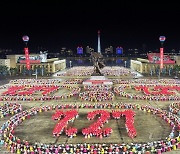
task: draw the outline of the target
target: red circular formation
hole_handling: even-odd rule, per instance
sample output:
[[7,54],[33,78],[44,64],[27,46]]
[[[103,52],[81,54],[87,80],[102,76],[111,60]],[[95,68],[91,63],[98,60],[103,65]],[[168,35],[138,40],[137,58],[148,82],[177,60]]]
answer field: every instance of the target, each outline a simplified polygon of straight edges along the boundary
[[[169,112],[149,106],[145,105],[133,104],[117,104],[113,105],[109,104],[87,104],[83,106],[75,104],[65,105],[47,106],[36,108],[32,108],[29,110],[23,111],[15,115],[6,122],[3,125],[0,130],[0,144],[4,144],[6,148],[10,150],[13,153],[26,153],[30,152],[33,153],[35,152],[40,153],[44,152],[49,153],[76,153],[80,152],[85,153],[89,152],[96,153],[103,151],[107,153],[118,152],[129,152],[134,153],[141,152],[146,153],[144,152],[160,153],[168,151],[175,150],[180,147],[180,132],[179,134],[180,128],[180,122],[177,116]],[[132,109],[144,111],[160,117],[167,122],[172,129],[170,135],[166,139],[147,143],[140,144],[136,143],[128,144],[120,144],[122,143],[116,144],[86,144],[88,143],[80,144],[69,144],[63,145],[65,144],[56,145],[40,144],[42,143],[32,145],[27,141],[22,141],[14,135],[14,129],[25,120],[30,118],[32,116],[36,115],[40,112],[43,112],[51,110],[62,109],[62,108],[67,109],[82,108],[80,107],[87,108],[109,108],[116,109],[114,108],[125,109]],[[177,136],[174,135],[177,133]]]

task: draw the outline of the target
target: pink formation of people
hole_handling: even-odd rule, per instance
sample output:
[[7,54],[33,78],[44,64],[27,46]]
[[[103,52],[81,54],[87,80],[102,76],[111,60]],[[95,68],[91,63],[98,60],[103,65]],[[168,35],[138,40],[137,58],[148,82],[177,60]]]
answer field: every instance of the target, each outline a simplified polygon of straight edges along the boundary
[[60,87],[56,85],[31,85],[27,86],[24,85],[20,86],[12,86],[8,88],[9,89],[1,94],[4,96],[31,96],[35,93],[39,91],[42,91],[42,95],[45,96],[50,94],[58,90]]
[[12,103],[6,102],[1,106],[0,107],[0,117],[3,118],[10,115],[13,115],[22,111],[22,105],[17,103]]
[[[69,85],[30,85],[26,86],[24,85],[18,86],[17,85],[9,87],[7,91],[3,92],[1,96],[0,95],[0,100],[7,101],[19,101],[19,100],[23,101],[27,101],[48,100],[56,100],[69,98],[75,95],[79,94],[80,90],[80,88],[78,87],[73,87]],[[70,92],[66,94],[58,95],[59,96],[53,95],[61,88],[65,88],[69,90]],[[37,94],[37,92],[41,92],[41,95],[43,96],[36,96],[33,94]]]
[[174,114],[178,114],[176,115],[180,116],[180,102],[173,102],[173,103],[169,105],[169,111],[173,113]]
[[[180,87],[178,85],[168,86],[162,86],[156,85],[158,86],[152,85],[145,86],[147,85],[138,86],[125,84],[114,88],[114,92],[119,95],[123,97],[125,97],[135,99],[147,100],[164,101],[175,101],[180,100],[180,95],[178,95],[174,92],[169,90],[176,90],[178,94]],[[142,90],[144,94],[129,93],[125,91],[129,89],[133,89],[138,90],[136,91]],[[149,87],[153,87],[155,91],[153,92],[152,90],[150,93],[149,88]],[[156,91],[156,90],[160,90],[161,91]]]
[[[180,90],[180,86],[178,85],[172,85],[174,86],[168,85],[169,86],[165,85],[141,85],[139,86],[134,86],[134,89],[138,91],[143,91],[145,95],[177,95]],[[177,92],[177,93],[175,92],[176,90]]]
[[[106,110],[104,110],[100,109],[102,110],[97,110],[90,112],[88,112],[87,119],[89,120],[93,120],[98,115],[100,116],[96,122],[92,124],[87,128],[85,128],[82,130],[82,134],[86,137],[84,138],[89,138],[93,136],[96,136],[100,138],[107,137],[112,133],[112,128],[108,128],[102,129],[103,125],[106,123],[108,123],[108,121],[110,118],[110,113]],[[78,117],[78,111],[76,110],[71,110],[64,112],[61,110],[57,110],[55,114],[52,117],[53,120],[60,120],[54,128],[53,133],[54,136],[60,136],[65,130],[66,135],[70,137],[71,138],[77,135],[77,128],[72,128],[67,129],[67,125],[69,121],[74,121],[74,119]],[[131,110],[127,110],[123,111],[113,111],[112,113],[112,117],[116,119],[120,119],[121,116],[125,116],[126,120],[125,125],[128,133],[131,138],[133,138],[137,135],[136,131],[134,127],[134,120],[135,112],[134,112]]]
[[117,120],[119,119],[123,116],[125,116],[125,120],[126,118],[125,123],[126,129],[128,133],[129,137],[133,138],[138,135],[137,134],[135,127],[134,129],[134,120],[135,112],[131,110],[126,110],[124,111],[113,111],[112,114],[113,118],[117,119]]
[[[169,151],[180,149],[180,122],[178,117],[174,114],[170,112],[149,106],[145,105],[133,104],[120,103],[114,104],[110,104],[106,103],[100,104],[95,103],[93,104],[92,103],[88,104],[81,105],[75,104],[68,104],[60,105],[44,106],[36,108],[32,108],[29,110],[23,111],[12,116],[8,121],[4,123],[0,129],[0,145],[3,145],[6,149],[12,153],[22,154],[23,153],[31,154],[40,153],[56,153],[54,154],[63,153],[86,153],[95,154],[102,153],[100,154],[108,153],[112,154],[113,153],[127,153],[131,154],[136,153],[144,153],[148,154],[152,153],[156,153],[160,154],[164,152],[171,152]],[[114,109],[126,109],[137,110],[145,112],[148,114],[152,114],[157,116],[164,120],[171,128],[170,134],[165,139],[161,139],[157,141],[153,141],[146,143],[134,143],[126,144],[122,143],[116,144],[109,144],[105,143],[99,144],[80,143],[74,144],[61,144],[57,145],[49,144],[36,143],[32,144],[28,141],[19,139],[14,133],[16,127],[20,125],[24,121],[32,117],[33,116],[37,116],[40,112],[44,112],[49,111],[60,109],[78,109],[81,108],[92,108],[99,109],[103,108]],[[89,117],[90,119],[93,118],[92,112]],[[119,117],[118,115],[114,117]]]
[[110,113],[108,111],[102,110],[96,110],[88,113],[87,118],[88,120],[92,120],[94,119],[96,115],[100,115],[99,119],[94,123],[89,126],[88,128],[84,128],[82,131],[82,134],[86,137],[84,138],[89,138],[93,136],[96,136],[100,138],[107,137],[112,133],[112,128],[110,128],[100,129],[103,127],[104,123],[107,123],[110,118]]
[[[58,111],[56,111],[56,112],[52,117],[53,120],[58,120],[60,121],[58,122],[53,131],[53,135],[56,136],[60,136],[58,135],[62,134],[63,130],[65,129],[65,134],[66,132],[66,135],[72,138],[72,137],[76,136],[77,132],[77,129],[76,128],[72,128],[72,127],[68,129],[66,129],[64,128],[66,128],[69,121],[72,121],[73,122],[76,117],[77,119],[78,115],[78,111],[76,110],[72,110],[64,112],[60,110]],[[61,120],[59,120],[63,115],[64,118]]]
[[100,102],[106,101],[110,101],[114,100],[114,93],[111,92],[112,86],[110,85],[85,85],[84,87],[85,91],[80,93],[79,96],[83,101]]

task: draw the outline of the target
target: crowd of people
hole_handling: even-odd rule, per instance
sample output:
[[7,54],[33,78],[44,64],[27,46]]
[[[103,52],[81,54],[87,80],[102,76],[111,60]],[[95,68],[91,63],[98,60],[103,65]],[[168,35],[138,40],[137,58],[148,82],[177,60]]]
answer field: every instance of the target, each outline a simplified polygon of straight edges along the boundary
[[[76,136],[77,133],[77,129],[76,128],[72,128],[72,127],[68,129],[64,129],[67,128],[68,122],[71,121],[73,122],[76,117],[77,119],[78,115],[78,111],[76,110],[71,110],[64,112],[60,110],[58,111],[56,111],[56,112],[52,117],[53,120],[59,120],[59,121],[54,128],[53,133],[54,136],[60,136],[60,133],[61,135],[64,130],[65,130],[66,135],[72,138],[72,137]],[[63,119],[60,118],[63,116]]]
[[117,120],[124,116],[125,116],[125,126],[128,133],[128,136],[131,138],[133,138],[137,136],[137,133],[135,128],[134,127],[134,120],[135,112],[131,110],[126,110],[124,111],[113,111],[112,114],[113,118]]
[[102,84],[93,84],[95,85],[91,84],[93,85],[84,85],[84,90],[91,91],[96,90],[94,91],[98,90],[97,91],[99,90],[102,91],[106,91],[110,90],[111,92],[112,88],[112,85]]
[[68,70],[66,71],[68,72],[62,73],[57,74],[57,76],[88,76],[92,75],[92,74],[94,71],[94,67],[92,66],[85,66],[87,67],[81,66],[76,66],[78,67],[73,67]]
[[170,85],[176,85],[180,84],[180,80],[176,79],[158,79],[160,80],[154,79],[127,79],[129,80],[125,79],[114,79],[113,82],[115,84],[133,84],[148,85],[150,84],[155,85],[167,85],[165,84]]
[[172,112],[172,113],[177,115],[180,116],[180,102],[173,102],[173,103],[169,105],[169,111]]
[[86,101],[97,102],[110,101],[114,100],[114,96],[115,97],[113,92],[111,92],[112,90],[112,86],[110,85],[102,85],[96,84],[98,85],[94,84],[96,85],[84,85],[84,89],[85,91],[80,93],[79,96],[81,100]]
[[43,96],[46,96],[54,93],[58,91],[60,87],[61,86],[55,85],[28,85],[24,86],[26,85],[20,85],[22,86],[14,85],[16,86],[12,86],[8,88],[8,90],[2,93],[2,96],[31,96],[35,94],[36,93],[41,92],[42,97]]
[[[158,95],[152,95],[150,94],[146,95],[146,93],[144,94],[139,94],[131,92],[132,93],[125,92],[129,89],[134,89],[134,86],[133,85],[129,85],[125,84],[127,85],[122,85],[114,88],[114,92],[118,95],[122,97],[124,97],[134,99],[148,100],[161,101],[178,101],[180,100],[180,96],[178,95],[167,95],[160,93],[162,92],[156,92],[160,94]],[[147,91],[142,91],[145,92],[146,92]]]
[[[10,93],[5,96],[0,96],[0,101],[15,100],[29,101],[34,100],[36,101],[41,100],[56,100],[70,97],[79,94],[79,97],[84,101],[91,101],[91,103],[85,103],[80,105],[78,104],[66,104],[47,106],[42,106],[38,108],[32,108],[23,112],[21,104],[5,102],[3,106],[0,106],[0,117],[3,118],[9,115],[14,115],[8,121],[4,123],[0,129],[0,146],[4,145],[9,152],[18,154],[25,153],[76,153],[90,153],[94,154],[99,153],[118,153],[122,152],[127,153],[160,153],[178,149],[180,149],[180,118],[176,115],[180,115],[180,103],[172,103],[169,107],[170,112],[149,106],[145,105],[121,103],[113,104],[106,103],[105,102],[114,100],[114,94],[111,92],[112,88],[111,86],[103,85],[83,86],[85,91],[80,93],[80,88],[67,85],[68,84],[75,84],[79,82],[79,80],[68,80],[61,86],[58,85],[59,88],[66,88],[70,90],[70,93],[59,96],[51,95],[53,96],[44,96],[38,97],[22,95],[14,96],[10,97]],[[74,120],[74,117],[77,118],[78,114],[75,109],[81,109],[79,108],[95,109],[99,109],[92,112],[89,112],[87,118],[92,121],[97,114],[100,115],[98,120],[87,128],[83,128],[82,132],[86,139],[96,135],[98,138],[107,137],[113,132],[112,128],[101,129],[104,123],[108,121],[110,117],[109,113],[102,109],[125,109],[125,112],[117,111],[113,111],[112,116],[118,120],[121,116],[125,116],[125,126],[129,136],[133,138],[138,134],[133,126],[135,113],[128,110],[141,110],[150,113],[159,117],[167,123],[171,129],[170,135],[164,139],[147,143],[115,144],[90,144],[86,143],[72,144],[58,144],[60,145],[38,143],[32,144],[25,140],[22,140],[16,136],[14,132],[16,127],[26,120],[34,116],[38,115],[39,112],[43,112],[60,109],[72,109],[69,111],[75,111],[71,114],[57,112],[52,118],[57,121],[61,115],[65,115],[64,121],[61,120],[56,126],[53,131],[53,136],[58,136],[62,133],[69,120]],[[162,85],[168,85],[172,84],[169,88],[173,87],[179,90],[179,86],[176,85],[180,83],[180,81],[174,79],[170,80],[161,79],[160,82],[153,80],[139,79],[132,82],[131,81],[115,80],[116,83],[125,84],[114,88],[114,92],[119,95],[124,97],[136,99],[163,101],[172,100],[180,100],[179,95],[167,95],[159,93],[158,95],[148,94],[149,95],[132,94],[125,92],[126,88],[136,88],[133,84],[151,84],[147,87],[158,84],[162,90]],[[22,86],[29,85],[29,87],[36,87],[34,84],[41,86],[57,85],[60,81],[56,80],[42,79],[40,82],[32,79],[23,80],[19,79],[10,82],[16,86],[16,91],[19,83]],[[65,129],[65,134],[71,138],[76,136],[78,131],[76,128],[70,127],[69,129]],[[0,89],[9,88],[8,84],[7,86],[1,86]],[[92,103],[93,102],[100,102],[103,101],[104,103]],[[145,94],[148,93],[144,89]]]
[[[62,153],[90,153],[95,154],[102,153],[118,153],[122,152],[127,153],[160,153],[180,149],[180,122],[178,117],[174,114],[170,112],[149,106],[145,105],[133,104],[124,104],[120,103],[112,105],[113,104],[100,104],[94,103],[96,104],[77,105],[79,104],[68,104],[60,105],[44,106],[37,108],[32,108],[29,110],[23,111],[14,115],[8,121],[4,123],[0,129],[0,145],[4,145],[9,152],[18,154],[25,153],[57,153],[55,154]],[[172,129],[169,136],[166,138],[161,140],[144,143],[136,143],[124,144],[124,143],[114,144],[100,143],[96,144],[82,143],[84,144],[79,143],[75,144],[58,144],[60,145],[48,144],[36,143],[32,144],[26,140],[22,140],[16,136],[15,136],[14,132],[16,127],[18,126],[24,121],[32,117],[33,116],[37,116],[39,112],[44,112],[52,110],[62,109],[85,108],[102,108],[108,108],[131,109],[142,110],[157,116],[163,119]]]
[[[108,67],[110,66],[105,66],[105,67],[101,69],[101,74],[105,75],[106,76],[129,76],[134,77],[138,74],[137,73],[127,68],[116,66]],[[68,70],[64,73],[60,73],[56,75],[59,76],[88,76],[92,75],[94,71],[94,67],[92,66],[85,66],[87,67],[81,66],[76,66],[78,67],[73,67]]]
[[[28,87],[24,86],[13,86],[9,87],[9,89],[3,93],[2,93],[0,97],[0,101],[36,101],[53,100],[58,100],[70,98],[70,97],[78,95],[80,92],[81,88],[77,87],[74,87],[69,85],[63,84],[65,85],[42,85],[44,86],[38,85],[28,85]],[[68,89],[70,92],[62,94],[63,95],[57,95],[56,97],[55,93],[60,89],[64,89],[62,88]],[[39,91],[42,93],[38,95],[35,95]]]
[[136,76],[136,73],[129,69],[128,68],[115,66],[110,67],[106,66],[107,67],[104,67],[101,71],[102,74],[106,76],[132,76],[132,77]]
[[180,86],[178,85],[140,85],[138,86],[134,86],[134,89],[137,91],[141,91],[146,95],[162,95],[166,96],[169,95],[173,96],[171,95],[177,95],[177,97],[180,90]]
[[57,84],[61,83],[61,80],[59,79],[37,79],[39,80],[35,79],[17,79],[15,80],[10,80],[9,84],[13,84],[17,85],[15,84],[20,85],[34,85],[32,84],[38,85],[43,84],[41,85]]
[[69,79],[61,82],[64,84],[82,84],[83,80],[81,79]]
[[96,115],[100,115],[100,116],[97,121],[91,124],[88,128],[84,128],[82,131],[82,134],[86,137],[84,138],[89,138],[93,136],[94,136],[98,137],[102,139],[104,137],[108,137],[112,132],[112,128],[108,128],[102,129],[103,125],[108,122],[108,121],[110,118],[110,113],[108,111],[104,110],[94,110],[96,111],[88,112],[87,118],[88,120],[92,120],[94,119]]
[[13,115],[22,111],[22,105],[17,103],[15,103],[5,102],[5,104],[4,102],[2,106],[0,106],[0,117],[3,118],[10,115]]
[[109,91],[94,90],[82,92],[79,94],[79,98],[83,101],[99,102],[109,101],[113,101],[114,99],[114,93],[113,93]]

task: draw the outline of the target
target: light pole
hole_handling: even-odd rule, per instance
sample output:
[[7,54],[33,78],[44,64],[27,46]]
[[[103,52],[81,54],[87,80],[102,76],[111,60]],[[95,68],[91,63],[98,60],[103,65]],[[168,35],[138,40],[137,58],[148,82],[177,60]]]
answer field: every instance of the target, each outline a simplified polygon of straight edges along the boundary
[[163,68],[163,59],[164,49],[163,45],[165,40],[166,40],[166,37],[164,36],[160,36],[159,39],[161,44],[160,51],[160,65],[159,76],[159,80],[160,78],[161,72]]
[[26,67],[28,71],[29,74],[30,72],[30,63],[29,54],[29,50],[27,44],[29,40],[29,37],[26,35],[22,37],[23,42],[24,40],[25,45],[24,49],[26,60]]
[[125,67],[125,69],[127,65],[127,61],[124,61]]
[[71,67],[72,61],[69,61],[70,65],[70,69]]

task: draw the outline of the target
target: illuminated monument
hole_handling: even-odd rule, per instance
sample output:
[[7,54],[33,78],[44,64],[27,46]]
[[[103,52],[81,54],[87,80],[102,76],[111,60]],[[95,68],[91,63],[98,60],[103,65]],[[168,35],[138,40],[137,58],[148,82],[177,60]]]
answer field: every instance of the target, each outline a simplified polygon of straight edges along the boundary
[[96,76],[102,76],[101,71],[101,70],[105,65],[103,61],[103,55],[101,53],[100,38],[100,31],[98,31],[98,51],[96,52],[91,52],[91,56],[90,56],[92,60],[94,68],[94,73],[91,75]]
[[103,61],[103,55],[101,53],[100,37],[100,31],[98,31],[98,48],[97,52],[91,52],[91,56],[90,56],[93,63],[94,69],[94,70],[93,74],[92,74],[90,79],[85,80],[83,83],[83,85],[111,85],[114,83],[110,80],[105,78],[105,76],[101,73],[101,69],[105,67],[105,65]]
[[98,51],[97,49],[98,53],[102,54],[101,53],[101,49],[100,40],[100,30],[98,30]]
[[101,69],[105,67],[105,65],[103,61],[103,55],[101,53],[100,38],[100,31],[98,31],[98,51],[96,52],[91,52],[91,56],[90,57],[93,63],[94,69],[94,71],[91,76],[90,79],[85,80],[83,83],[83,85],[111,85],[113,84],[111,80],[105,78],[105,76],[101,73]]

